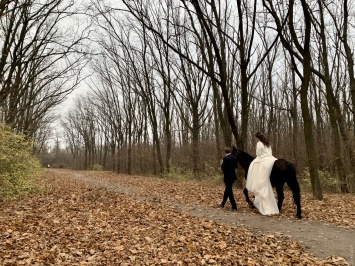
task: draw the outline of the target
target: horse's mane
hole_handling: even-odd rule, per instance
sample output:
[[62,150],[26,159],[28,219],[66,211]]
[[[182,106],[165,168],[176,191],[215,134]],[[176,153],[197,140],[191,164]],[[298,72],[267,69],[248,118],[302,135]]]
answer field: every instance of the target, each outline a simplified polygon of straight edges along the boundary
[[246,152],[242,151],[243,150],[238,150],[238,153],[239,151],[241,157],[249,163],[255,159],[256,158]]

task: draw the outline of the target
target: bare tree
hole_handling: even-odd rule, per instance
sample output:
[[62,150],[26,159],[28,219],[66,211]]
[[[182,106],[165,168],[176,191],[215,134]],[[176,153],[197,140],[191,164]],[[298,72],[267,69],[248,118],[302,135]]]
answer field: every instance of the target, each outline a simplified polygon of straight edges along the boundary
[[118,149],[119,143],[123,143],[124,139],[123,133],[125,132],[123,127],[124,119],[122,112],[121,101],[120,102],[121,97],[120,92],[115,84],[114,80],[115,80],[110,71],[105,57],[101,57],[102,60],[94,60],[93,68],[97,74],[96,79],[100,80],[100,83],[92,82],[91,89],[94,95],[93,104],[97,109],[99,118],[106,126],[106,132],[105,137],[110,149],[110,163],[112,171],[120,172],[121,170],[120,150]]
[[[341,153],[340,137],[339,130],[344,131],[344,125],[339,103],[333,92],[329,62],[329,46],[327,42],[327,38],[326,33],[327,28],[325,22],[324,5],[322,1],[318,0],[319,16],[319,21],[313,16],[316,28],[319,35],[320,42],[321,60],[322,70],[319,70],[323,73],[321,76],[325,86],[326,94],[326,100],[328,108],[329,119],[333,137],[333,146],[336,164],[340,181],[341,181],[341,192],[348,192],[349,190],[346,181],[346,177],[344,165]],[[318,117],[322,117],[319,114]]]
[[[210,85],[209,80],[206,80],[207,76],[200,72],[195,70],[189,63],[185,63],[182,58],[180,68],[181,72],[175,76],[181,76],[180,86],[176,88],[177,95],[174,96],[177,103],[177,106],[180,110],[181,117],[184,121],[184,124],[190,129],[192,136],[192,150],[193,172],[195,177],[199,177],[199,162],[200,164],[199,155],[200,129],[204,124],[209,116],[209,112],[206,111],[207,109],[209,94],[209,89]],[[180,99],[184,103],[180,104]],[[186,42],[185,45],[189,45]]]
[[[227,40],[233,40],[227,29],[233,30],[235,28],[228,24],[224,18],[229,16],[230,10],[228,9],[231,4],[227,0],[224,4],[213,1],[208,2],[202,1],[180,1],[184,9],[190,16],[191,26],[198,21],[201,34],[201,39],[205,42],[211,44],[213,55],[212,60],[216,60],[215,69],[202,67],[190,56],[176,46],[175,35],[168,36],[162,35],[156,27],[160,23],[156,20],[163,18],[160,16],[152,16],[158,13],[151,10],[155,7],[147,5],[147,1],[127,1],[123,1],[130,13],[148,29],[160,38],[171,49],[193,65],[212,79],[219,85],[220,91],[223,97],[225,108],[231,129],[234,136],[241,148],[244,148],[244,141],[247,135],[248,117],[248,83],[250,79],[255,73],[261,62],[266,58],[269,48],[251,70],[250,64],[253,52],[255,21],[257,14],[257,3],[254,1],[251,8],[252,12],[249,14],[250,7],[246,1],[244,2],[238,0],[234,6],[237,8],[238,20],[238,30],[236,34],[238,41],[230,42],[233,46],[238,48],[239,52],[240,81],[241,95],[241,134],[239,134],[233,111],[234,109],[231,103],[229,76],[227,69],[227,49],[231,49],[227,44]],[[245,29],[245,19],[249,21],[253,30]],[[175,25],[183,28],[185,25]],[[276,44],[276,39],[272,44]],[[204,45],[199,48],[204,48]]]
[[61,24],[65,30],[63,19],[69,17],[69,12],[76,12],[74,3],[61,0],[52,1],[46,4],[31,0],[23,1],[9,1],[4,10],[5,15],[1,17],[0,29],[4,36],[1,41],[0,45],[2,52],[0,59],[0,103],[2,119],[8,124],[31,137],[41,125],[46,114],[61,102],[71,92],[76,88],[80,81],[80,72],[86,61],[83,53],[78,53],[85,37],[85,30],[74,32],[64,32],[60,26]]
[[[346,55],[348,69],[350,82],[350,88],[352,107],[352,111],[354,115],[355,112],[355,82],[354,63],[354,59],[353,52],[350,45],[349,38],[349,24],[350,26],[349,17],[349,8],[348,0],[343,0],[343,28],[342,37],[341,39],[343,43]],[[353,119],[354,136],[355,138],[355,119]],[[352,160],[352,165],[354,165],[354,160]],[[352,157],[355,157],[353,153]],[[339,29],[339,27],[336,28]]]
[[[302,19],[304,28],[302,31],[302,36],[298,36],[295,27],[294,13],[295,15],[295,0],[288,0],[288,9],[285,17],[278,15],[272,0],[263,0],[263,4],[268,11],[273,17],[276,24],[277,30],[281,38],[282,43],[291,56],[294,72],[295,70],[302,82],[300,90],[301,108],[304,125],[304,130],[308,163],[310,172],[314,199],[322,200],[323,196],[318,170],[318,159],[313,135],[312,118],[308,103],[308,90],[310,83],[312,73],[311,62],[311,34],[312,22],[309,7],[305,0],[300,0],[303,17],[298,18],[298,20]],[[296,62],[298,59],[302,64],[302,70],[300,71]],[[288,21],[288,32],[286,32],[285,22]],[[295,48],[290,44],[292,43],[295,47]]]
[[[337,33],[337,37],[343,44],[345,52],[345,59],[347,64],[348,74],[350,86],[350,96],[352,104],[353,109],[355,105],[355,83],[354,62],[353,53],[351,49],[350,44],[348,37],[349,25],[349,8],[347,0],[343,0],[343,12],[340,13],[341,17],[343,17],[342,25],[343,29],[339,26],[339,17],[336,16],[334,11],[331,10],[330,6],[324,5],[324,9],[326,9],[333,20],[335,26],[335,30]],[[355,154],[353,148],[353,144],[351,144],[350,139],[347,132],[344,118],[342,110],[341,105],[334,94],[330,88],[326,91],[329,95],[327,98],[328,101],[332,106],[334,118],[337,122],[337,127],[334,126],[334,130],[339,130],[341,136],[346,148],[347,152],[349,156],[351,166],[352,180],[355,180],[354,168],[355,162]],[[348,192],[349,190],[346,184],[346,179],[341,160],[342,159],[337,157],[338,168],[340,168],[340,180],[342,184],[341,190],[344,192]],[[355,116],[353,111],[353,133],[355,137],[355,127],[354,118]],[[323,7],[322,3],[318,4]]]

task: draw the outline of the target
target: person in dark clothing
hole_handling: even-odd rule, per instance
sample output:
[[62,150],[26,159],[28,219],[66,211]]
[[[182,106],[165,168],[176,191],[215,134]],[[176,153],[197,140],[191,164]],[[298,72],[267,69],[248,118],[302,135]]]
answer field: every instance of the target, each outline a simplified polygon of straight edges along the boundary
[[236,173],[235,171],[238,166],[237,165],[237,160],[235,156],[231,154],[231,148],[227,147],[228,148],[225,148],[226,155],[223,159],[222,165],[221,166],[224,176],[225,189],[223,199],[221,204],[220,205],[223,209],[228,198],[232,206],[231,211],[236,211],[237,209],[236,204],[233,193],[233,189],[232,188],[233,184],[236,180]]

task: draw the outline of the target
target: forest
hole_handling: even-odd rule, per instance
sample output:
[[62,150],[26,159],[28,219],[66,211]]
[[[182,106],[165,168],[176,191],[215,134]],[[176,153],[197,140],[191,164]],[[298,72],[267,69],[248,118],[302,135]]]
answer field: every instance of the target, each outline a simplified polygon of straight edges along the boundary
[[322,199],[324,191],[355,193],[355,108],[354,37],[355,7],[353,0],[332,0],[222,0],[218,1],[184,0],[87,1],[55,0],[48,1],[30,0],[0,0],[0,49],[0,121],[10,127],[14,133],[23,133],[32,144],[32,153],[40,159],[43,166],[84,170],[105,170],[119,173],[151,175],[166,177],[173,175],[197,179],[216,180],[221,179],[220,164],[226,147],[235,146],[255,156],[255,132],[260,131],[270,136],[274,157],[285,159],[295,164],[303,188],[309,188],[315,199]]

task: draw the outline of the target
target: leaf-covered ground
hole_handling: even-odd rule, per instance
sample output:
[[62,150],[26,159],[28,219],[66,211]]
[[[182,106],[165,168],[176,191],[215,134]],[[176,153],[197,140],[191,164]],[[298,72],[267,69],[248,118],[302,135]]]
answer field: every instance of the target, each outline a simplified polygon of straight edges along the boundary
[[[172,199],[181,203],[211,206],[217,206],[221,201],[224,187],[200,182],[188,181],[178,182],[174,180],[159,179],[154,177],[128,176],[121,175],[119,178],[119,183],[139,190],[141,194],[148,196],[154,196],[158,198]],[[348,228],[355,228],[355,195],[347,194],[325,194],[323,201],[313,200],[311,194],[307,193],[301,193],[302,213],[303,218],[314,221],[321,221]],[[283,205],[283,209],[279,216],[280,218],[295,219],[296,208],[293,201],[291,192],[287,190],[287,185],[285,185],[285,199]],[[252,211],[245,202],[245,198],[241,189],[234,189],[234,193],[238,207],[238,213],[249,213]],[[100,172],[100,175],[94,172],[85,172],[86,175],[93,178],[98,178],[113,183],[118,183],[118,175],[108,172]],[[253,209],[256,214],[258,210]]]
[[[265,235],[254,232],[241,226],[230,227],[208,220],[191,216],[162,202],[170,200],[182,203],[211,206],[219,203],[223,187],[194,182],[179,182],[146,177],[119,176],[108,172],[80,172],[86,176],[107,182],[118,183],[132,188],[127,190],[128,194],[97,187],[74,179],[75,172],[49,170],[42,181],[45,188],[43,193],[14,202],[3,204],[0,213],[0,265],[348,265],[342,258],[330,257],[326,259],[315,258],[307,253],[303,246],[286,237],[274,235]],[[307,210],[308,195],[303,195],[304,215],[306,219],[319,219],[332,223],[354,228],[354,196],[327,195],[324,202],[311,201],[312,208]],[[237,212],[254,212],[243,202],[241,191],[235,190],[239,208]],[[287,219],[294,218],[294,206],[288,199],[281,217]],[[155,201],[145,199],[141,197],[134,197],[135,189],[141,195],[156,199]]]

